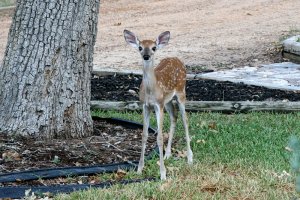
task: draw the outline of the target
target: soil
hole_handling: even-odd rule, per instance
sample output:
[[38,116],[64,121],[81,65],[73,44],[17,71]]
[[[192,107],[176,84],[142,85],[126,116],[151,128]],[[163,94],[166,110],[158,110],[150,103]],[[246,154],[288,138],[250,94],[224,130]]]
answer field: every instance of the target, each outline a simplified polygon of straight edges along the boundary
[[[195,79],[187,80],[186,92],[187,96],[187,100],[192,101],[300,101],[300,93],[295,91],[289,91],[270,89],[263,87],[248,85],[241,83],[235,83],[211,80]],[[138,75],[112,75],[99,77],[95,75],[91,81],[91,96],[92,100],[122,101],[138,101],[139,84],[140,85],[142,76]]]
[[[94,121],[94,131],[92,136],[80,139],[63,139],[41,140],[32,137],[0,135],[0,152],[2,156],[0,158],[0,174],[16,171],[49,168],[72,166],[86,166],[100,164],[118,163],[128,161],[134,161],[139,160],[141,145],[141,129],[130,129],[119,125],[111,124],[105,121],[98,120]],[[146,150],[147,154],[156,147],[156,138],[154,134],[149,134],[149,137]]]
[[[192,68],[220,69],[247,66],[256,66],[281,61],[280,48],[280,41],[288,35],[299,34],[300,1],[290,0],[257,0],[253,1],[227,0],[155,0],[150,2],[146,1],[126,0],[101,0],[97,40],[95,46],[94,65],[99,70],[111,70],[118,71],[126,69],[132,69],[139,70],[142,62],[138,53],[124,42],[123,29],[129,29],[138,35],[140,39],[155,39],[161,32],[169,30],[171,34],[170,44],[156,54],[157,60],[169,56],[177,56],[188,66]],[[4,55],[12,12],[0,11],[0,62]]]

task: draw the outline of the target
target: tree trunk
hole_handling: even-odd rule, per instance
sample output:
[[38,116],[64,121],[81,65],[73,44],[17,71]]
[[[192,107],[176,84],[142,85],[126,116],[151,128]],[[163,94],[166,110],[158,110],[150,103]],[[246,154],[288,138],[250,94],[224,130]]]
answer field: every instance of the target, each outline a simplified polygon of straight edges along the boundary
[[90,135],[92,131],[92,121],[90,113],[90,77],[92,66],[94,46],[96,38],[99,7],[99,0],[48,0],[44,1],[32,0],[18,0],[9,34],[8,41],[0,75],[0,133],[30,135],[50,138],[57,137],[80,137]]

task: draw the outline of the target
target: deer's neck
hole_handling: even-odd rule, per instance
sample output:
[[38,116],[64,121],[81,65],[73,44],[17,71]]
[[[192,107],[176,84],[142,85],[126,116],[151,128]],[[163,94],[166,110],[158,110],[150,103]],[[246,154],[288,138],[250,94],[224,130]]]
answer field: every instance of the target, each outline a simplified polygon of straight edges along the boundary
[[145,88],[145,92],[149,94],[153,93],[154,91],[155,86],[157,82],[154,69],[154,64],[152,59],[151,61],[147,62],[144,61],[143,74],[143,83]]

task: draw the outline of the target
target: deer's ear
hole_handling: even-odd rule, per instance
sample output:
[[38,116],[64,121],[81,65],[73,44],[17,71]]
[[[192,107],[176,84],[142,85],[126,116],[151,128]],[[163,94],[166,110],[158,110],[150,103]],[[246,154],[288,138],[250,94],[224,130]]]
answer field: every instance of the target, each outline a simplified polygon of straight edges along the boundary
[[164,31],[166,32],[161,33],[158,37],[156,41],[156,44],[159,49],[163,47],[168,44],[168,42],[170,38],[170,32],[168,31]]
[[125,41],[133,47],[137,49],[139,48],[139,43],[140,43],[137,37],[136,35],[135,37],[135,34],[127,30],[124,30],[124,35]]

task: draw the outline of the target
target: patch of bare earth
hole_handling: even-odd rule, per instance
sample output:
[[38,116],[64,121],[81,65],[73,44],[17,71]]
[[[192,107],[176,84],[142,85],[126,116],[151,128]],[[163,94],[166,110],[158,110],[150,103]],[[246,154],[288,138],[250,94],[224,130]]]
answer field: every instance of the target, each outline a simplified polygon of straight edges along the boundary
[[[97,70],[107,70],[140,69],[141,63],[140,55],[126,44],[122,35],[124,29],[128,29],[136,33],[141,39],[145,38],[154,39],[163,31],[167,30],[171,31],[171,37],[170,44],[157,54],[157,60],[167,56],[176,56],[183,60],[187,66],[201,66],[210,69],[230,68],[248,65],[253,66],[281,61],[280,51],[276,47],[280,38],[284,35],[290,34],[291,30],[300,29],[299,21],[300,17],[300,0],[256,0],[252,1],[226,0],[205,0],[201,1],[195,0],[155,0],[151,1],[119,0],[101,0],[98,37],[96,41],[94,63]],[[0,59],[2,60],[4,54],[8,31],[11,21],[7,15],[0,14]]]
[[171,36],[170,45],[157,53],[157,59],[168,56],[176,56],[183,60],[187,66],[203,66],[210,69],[215,69],[237,67],[247,65],[253,66],[275,62],[280,58],[275,45],[281,37],[289,32],[293,29],[300,28],[299,21],[300,13],[297,11],[300,6],[300,2],[295,0],[266,0],[244,1],[234,0],[230,1],[224,0],[202,0],[204,1],[190,0],[185,1],[177,0],[164,0],[144,1],[122,0],[117,1],[105,0],[101,3],[100,13],[98,41],[96,45],[96,50],[95,65],[102,69],[113,69],[118,70],[131,68],[138,69],[141,64],[141,59],[138,53],[125,43],[122,33],[125,28],[134,32],[142,39],[146,38],[155,39],[161,31],[171,30]]

